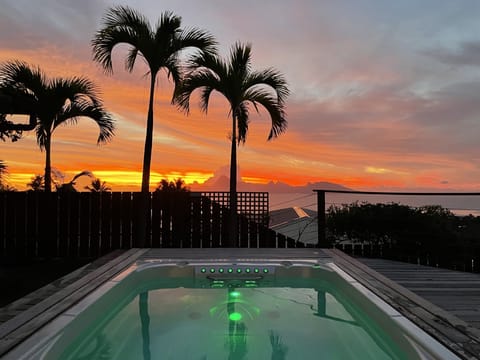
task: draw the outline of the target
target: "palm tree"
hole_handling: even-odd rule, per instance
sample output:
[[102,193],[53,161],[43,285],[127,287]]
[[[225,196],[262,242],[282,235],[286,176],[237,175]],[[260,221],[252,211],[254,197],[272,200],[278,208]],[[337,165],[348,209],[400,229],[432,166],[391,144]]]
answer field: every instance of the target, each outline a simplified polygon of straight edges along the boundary
[[45,191],[44,180],[44,176],[42,175],[37,174],[31,178],[31,182],[27,183],[27,187],[31,188],[30,189],[30,191]]
[[190,96],[197,89],[201,89],[200,100],[201,111],[207,112],[211,93],[215,90],[225,96],[229,104],[232,123],[230,177],[230,205],[231,211],[230,222],[231,246],[235,246],[237,239],[237,193],[236,189],[237,173],[237,158],[236,147],[241,143],[245,143],[248,130],[250,110],[251,104],[258,113],[258,105],[262,105],[270,115],[271,121],[271,129],[267,140],[277,137],[286,130],[287,122],[284,109],[286,99],[289,93],[286,81],[280,73],[272,68],[261,71],[251,71],[251,44],[243,45],[237,42],[231,49],[230,57],[226,63],[216,55],[206,54],[200,54],[192,58],[188,63],[183,81],[174,94],[174,102],[188,114],[190,107]]
[[111,189],[104,180],[102,183],[101,179],[97,178],[96,178],[91,181],[91,185],[90,186],[86,186],[84,187],[85,189],[90,191],[91,192],[109,192],[112,190]]
[[8,168],[6,164],[5,164],[3,160],[0,160],[0,191],[15,191],[15,188],[12,187],[6,183],[5,179],[8,173]]
[[180,56],[182,51],[189,48],[208,54],[216,53],[216,42],[211,34],[196,28],[185,30],[181,30],[181,18],[170,12],[164,12],[156,26],[152,28],[147,18],[130,7],[124,6],[116,6],[109,9],[103,19],[103,28],[96,33],[92,42],[94,58],[104,69],[108,73],[113,73],[112,58],[112,52],[115,46],[123,43],[131,46],[125,61],[126,70],[132,72],[138,56],[142,57],[149,67],[150,81],[150,93],[148,109],[142,180],[142,192],[149,193],[150,169],[153,133],[153,111],[154,93],[157,74],[163,69],[167,72],[168,77],[172,77],[175,87],[180,79]]
[[0,88],[14,89],[18,92],[30,97],[35,102],[36,130],[37,142],[41,150],[45,150],[46,157],[45,166],[45,192],[51,192],[51,147],[53,131],[60,125],[75,124],[82,117],[89,118],[96,122],[99,128],[99,135],[97,143],[107,142],[113,136],[114,122],[111,116],[104,108],[99,96],[98,90],[94,83],[84,77],[56,78],[47,79],[46,74],[37,67],[31,67],[22,61],[9,61],[0,66]]
[[157,186],[155,190],[155,192],[189,192],[190,188],[186,185],[183,179],[179,178],[178,178],[173,181],[169,181],[166,179],[162,179]]
[[6,175],[7,171],[7,166],[2,159],[1,161],[0,159],[0,183],[3,182],[4,176]]

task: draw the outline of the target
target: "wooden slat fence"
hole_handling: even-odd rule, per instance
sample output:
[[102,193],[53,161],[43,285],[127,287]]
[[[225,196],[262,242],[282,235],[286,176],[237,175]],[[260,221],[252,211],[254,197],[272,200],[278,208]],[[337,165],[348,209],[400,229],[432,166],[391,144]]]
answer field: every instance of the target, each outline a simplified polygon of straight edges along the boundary
[[[214,193],[207,193],[157,192],[151,193],[146,201],[149,209],[147,219],[142,219],[142,194],[134,192],[71,193],[13,192],[1,192],[0,197],[0,260],[4,261],[37,258],[95,258],[117,249],[127,249],[141,246],[159,248],[207,248],[228,246],[228,207],[214,200]],[[239,233],[238,246],[255,248],[268,247],[303,247],[304,245],[275,232],[265,227],[264,220],[268,218],[268,204],[263,195],[259,196],[247,196],[250,202],[249,206],[253,208],[255,199],[260,199],[256,215],[260,222],[253,221],[251,216],[239,214]],[[139,240],[140,226],[146,226],[145,239]],[[239,198],[246,195],[239,192]]]

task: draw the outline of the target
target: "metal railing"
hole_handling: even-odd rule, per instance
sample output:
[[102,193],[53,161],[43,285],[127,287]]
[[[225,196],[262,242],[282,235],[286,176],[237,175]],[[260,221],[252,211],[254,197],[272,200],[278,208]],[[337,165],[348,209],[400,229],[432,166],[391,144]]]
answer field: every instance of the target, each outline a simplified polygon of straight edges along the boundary
[[369,195],[377,195],[400,196],[449,196],[480,196],[480,192],[455,192],[457,193],[449,192],[394,192],[372,191],[339,190],[314,190],[317,195],[318,228],[318,247],[327,247],[327,248],[332,246],[331,242],[326,239],[326,193]]
[[[480,271],[480,216],[473,216],[471,212],[478,213],[480,202],[480,192],[401,192],[336,190],[315,190],[317,196],[318,246],[324,248],[337,247],[350,254],[398,260],[465,271]],[[332,205],[327,209],[326,193],[358,195],[355,198],[377,198],[381,195],[381,201],[376,203],[369,201],[344,203],[340,206]],[[463,214],[457,214],[444,204],[461,203],[460,198],[471,206],[472,211]],[[385,199],[399,199],[402,203],[394,201],[389,202]],[[426,204],[418,205],[424,200]]]

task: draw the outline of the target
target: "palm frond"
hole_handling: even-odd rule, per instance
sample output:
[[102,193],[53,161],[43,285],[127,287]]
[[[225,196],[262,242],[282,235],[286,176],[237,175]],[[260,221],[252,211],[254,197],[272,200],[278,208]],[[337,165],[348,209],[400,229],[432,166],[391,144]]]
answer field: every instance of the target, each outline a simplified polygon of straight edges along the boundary
[[257,71],[250,73],[244,84],[246,89],[259,85],[265,85],[275,92],[277,97],[278,102],[283,104],[288,96],[290,92],[289,93],[288,85],[283,75],[273,68],[271,68],[261,71]]
[[0,83],[2,87],[7,89],[9,88],[13,91],[30,95],[39,93],[48,85],[44,74],[38,67],[29,65],[22,61],[14,60],[2,63],[0,67]]
[[85,117],[94,121],[99,126],[99,136],[96,143],[103,143],[108,141],[113,137],[115,128],[113,119],[111,116],[101,105],[95,104],[85,99],[77,99],[76,101],[71,103],[65,108],[63,112],[59,113],[55,119],[55,128],[65,122],[76,123],[80,117]]
[[201,29],[195,28],[191,28],[189,29],[184,29],[178,36],[174,45],[179,50],[188,48],[192,48],[197,50],[197,52],[203,53],[210,56],[215,56],[217,53],[217,49],[218,43],[214,36],[208,32]]
[[93,82],[86,78],[82,77],[73,77],[71,78],[56,78],[51,81],[48,89],[52,99],[54,99],[58,102],[57,107],[64,106],[67,101],[72,102],[76,101],[78,99],[82,99],[87,100],[94,104],[101,105],[99,94],[100,92],[97,86]]
[[163,11],[156,25],[156,38],[165,38],[165,35],[170,36],[180,30],[181,22],[181,17],[177,15],[170,11]]
[[125,61],[125,67],[128,72],[132,72],[137,58],[139,52],[138,48],[134,47],[131,47],[128,52],[128,54]]
[[244,80],[250,72],[251,68],[251,44],[246,44],[244,45],[238,42],[232,47],[230,54],[229,63],[229,72],[236,78],[240,81]]
[[[140,39],[150,39],[154,38],[147,18],[135,10],[126,6],[116,6],[109,9],[103,18],[103,28],[96,32],[92,42],[93,59],[101,65],[107,73],[113,72],[112,55],[113,48],[118,44],[125,43],[141,51],[141,47],[139,47]],[[128,56],[125,66],[128,71],[132,71],[135,60]]]
[[88,171],[89,170],[84,170],[74,176],[70,182],[70,183],[74,183],[77,178],[84,176],[93,177],[93,176],[92,172]]
[[120,26],[133,27],[133,28],[141,24],[148,24],[148,19],[143,15],[136,10],[128,6],[119,5],[113,6],[109,9],[107,11],[103,17],[104,26],[111,28]]
[[276,137],[287,130],[287,122],[285,113],[284,108],[284,104],[278,102],[278,99],[273,96],[267,91],[265,89],[257,88],[252,88],[246,92],[244,96],[245,101],[249,101],[253,103],[258,110],[257,103],[262,105],[266,109],[270,116],[271,120],[271,129],[269,134],[268,139],[269,140]]
[[47,128],[49,127],[44,125],[47,125],[43,123],[39,123],[35,129],[37,143],[39,146],[41,151],[45,150],[46,142],[48,137],[48,133],[50,133],[50,129]]
[[[168,78],[172,78],[173,82],[176,86],[180,83],[181,79],[181,67],[178,58],[178,53],[174,53],[166,59],[164,63],[164,68],[166,69]],[[172,98],[172,104],[173,102],[173,96]]]
[[210,95],[213,90],[221,91],[221,89],[218,77],[214,72],[209,70],[210,69],[203,68],[194,73],[188,74],[175,90],[173,102],[176,104],[179,109],[188,113],[190,109],[190,97],[193,92],[198,89],[202,91],[200,99],[200,106],[203,111],[207,112]]
[[235,115],[237,119],[238,138],[237,140],[238,144],[243,143],[245,143],[247,134],[248,133],[249,119],[249,111],[247,102],[242,102],[237,108],[235,112]]

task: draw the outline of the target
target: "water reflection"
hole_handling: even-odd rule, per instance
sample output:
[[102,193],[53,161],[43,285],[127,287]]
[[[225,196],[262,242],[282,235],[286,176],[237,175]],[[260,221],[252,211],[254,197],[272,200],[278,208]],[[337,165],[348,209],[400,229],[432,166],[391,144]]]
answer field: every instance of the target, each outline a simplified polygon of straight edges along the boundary
[[[203,296],[194,295],[188,304],[195,306],[195,314],[206,314],[213,298],[221,304],[214,306],[215,312],[210,311],[210,318],[202,316],[205,322],[189,322],[201,317],[188,317],[185,323],[177,316],[185,310],[185,305],[181,301],[185,289],[157,297],[156,293],[142,292],[134,300],[128,314],[137,318],[134,338],[136,347],[128,345],[121,351],[111,343],[123,336],[121,341],[130,341],[130,331],[104,323],[97,329],[97,333],[89,333],[89,343],[80,344],[85,348],[77,347],[76,360],[98,359],[105,360],[131,355],[135,350],[135,358],[147,360],[161,356],[166,344],[170,352],[182,358],[185,349],[182,344],[191,351],[198,348],[195,359],[206,360],[223,354],[222,359],[235,360],[245,360],[256,356],[259,350],[262,358],[269,358],[273,360],[286,360],[289,356],[297,357],[304,351],[302,346],[317,348],[323,337],[332,340],[332,329],[348,336],[355,335],[351,342],[360,344],[362,350],[368,347],[368,351],[377,352],[392,358],[402,358],[394,353],[389,338],[382,335],[378,326],[367,318],[359,307],[349,301],[348,295],[339,290],[317,282],[310,287],[292,285],[275,290],[265,288],[245,289],[238,289],[234,286],[211,290],[207,289],[198,290]],[[294,327],[297,319],[294,310],[297,311],[303,322],[297,325],[321,324],[310,340],[305,342]],[[153,325],[151,316],[157,316],[160,308],[162,316],[168,316],[168,321],[162,322],[162,331],[171,332],[175,337],[169,338],[158,335],[158,325]],[[212,325],[220,338],[211,338],[206,333],[199,335],[198,331],[210,331],[206,327]],[[189,338],[182,339],[182,335],[191,336],[190,327],[197,331],[198,338],[189,345]],[[330,342],[320,346],[333,348]],[[258,307],[258,311],[252,311],[253,303]],[[285,340],[289,341],[291,346],[290,351]],[[178,303],[177,307],[166,306]],[[328,320],[323,322],[314,317]],[[348,353],[344,350],[340,350],[343,355]],[[141,333],[141,345],[138,341]],[[269,314],[276,314],[275,318]],[[156,331],[156,335],[149,331]]]
[[315,310],[315,306],[311,304],[310,309],[314,311],[313,315],[319,317],[343,323],[360,327],[360,325],[356,321],[348,320],[333,316],[327,314],[326,298],[327,292],[322,289],[315,289],[317,296],[317,305]]
[[247,328],[244,322],[240,321],[241,319],[241,315],[235,312],[236,294],[235,288],[231,287],[232,288],[228,288],[228,292],[227,311],[229,321],[228,322],[228,333],[227,344],[229,349],[229,353],[228,360],[240,360],[244,359],[247,353]]
[[139,294],[139,310],[141,322],[142,341],[143,343],[142,347],[143,351],[143,360],[151,360],[150,343],[150,333],[149,329],[150,323],[150,317],[148,311],[148,292],[143,292]]
[[112,359],[112,346],[106,335],[101,333],[95,337],[94,341],[94,345],[93,349],[86,351],[86,354],[82,354],[79,356],[75,357],[75,360],[89,360],[93,359],[104,360],[108,360]]
[[288,351],[288,347],[282,342],[280,335],[276,332],[272,330],[271,329],[269,333],[270,343],[272,347],[272,351],[271,360],[284,360],[286,359],[286,355]]
[[[241,315],[235,311],[235,305],[237,301],[237,293],[235,288],[229,286],[228,291],[227,312],[229,321],[228,322],[228,336],[227,343],[229,350],[228,360],[243,360],[247,354],[247,328],[245,324],[241,319]],[[271,360],[285,360],[288,348],[282,341],[281,337],[277,331],[270,330],[268,336],[272,350]]]

